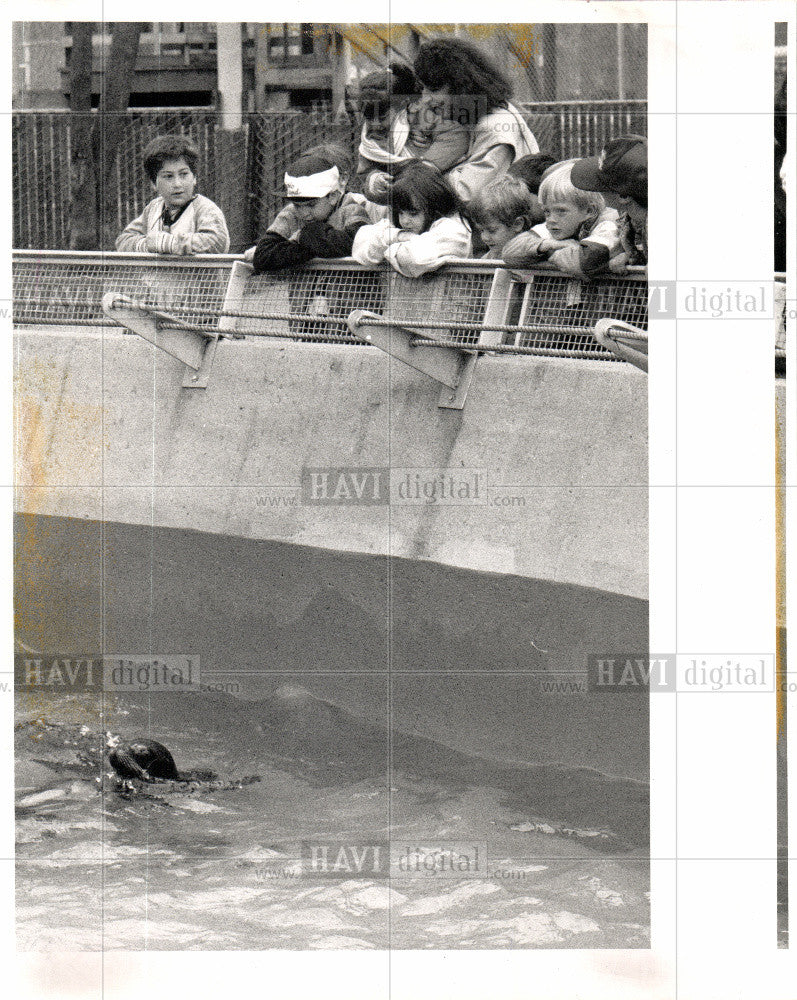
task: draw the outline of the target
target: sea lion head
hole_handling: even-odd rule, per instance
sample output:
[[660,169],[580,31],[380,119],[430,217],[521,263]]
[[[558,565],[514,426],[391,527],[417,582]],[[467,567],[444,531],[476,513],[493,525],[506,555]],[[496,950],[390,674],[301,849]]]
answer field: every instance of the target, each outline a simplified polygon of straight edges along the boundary
[[172,755],[164,745],[154,740],[138,738],[128,743],[121,742],[110,751],[109,760],[112,766],[119,776],[126,779],[135,778],[146,781],[156,779],[178,779],[179,775]]

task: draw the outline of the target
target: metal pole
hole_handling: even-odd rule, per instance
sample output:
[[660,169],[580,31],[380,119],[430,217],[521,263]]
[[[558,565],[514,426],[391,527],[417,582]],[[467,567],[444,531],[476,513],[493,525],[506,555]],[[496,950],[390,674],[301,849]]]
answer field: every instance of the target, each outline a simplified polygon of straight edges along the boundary
[[332,82],[332,110],[334,115],[340,114],[345,108],[345,97],[351,62],[351,50],[349,41],[342,33],[335,32],[334,37],[335,41],[334,45],[335,59]]
[[236,131],[242,129],[242,96],[243,84],[241,24],[237,22],[221,22],[216,24],[217,32],[217,64],[218,86],[221,102],[221,127],[228,131]]
[[247,200],[245,158],[245,143],[242,108],[243,84],[242,59],[242,26],[240,22],[217,22],[217,75],[220,104],[219,128],[216,139],[216,199],[225,215],[230,236],[230,247],[233,252],[243,250],[251,242],[249,205]]
[[266,106],[265,79],[269,62],[269,51],[270,29],[267,24],[260,23],[255,26],[256,34],[254,80],[254,110],[263,111]]
[[621,23],[617,23],[616,27],[617,47],[617,93],[618,99],[625,100],[625,25]]
[[556,41],[556,25],[542,25],[541,37],[542,41],[542,78],[543,100],[548,101],[556,101],[557,93]]

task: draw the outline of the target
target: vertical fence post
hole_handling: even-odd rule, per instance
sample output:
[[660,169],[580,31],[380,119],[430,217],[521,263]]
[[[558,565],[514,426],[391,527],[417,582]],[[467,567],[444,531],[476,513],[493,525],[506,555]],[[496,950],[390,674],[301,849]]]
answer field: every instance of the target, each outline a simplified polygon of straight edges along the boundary
[[230,252],[240,252],[250,244],[249,219],[246,186],[246,151],[242,109],[243,70],[242,61],[242,24],[235,22],[219,22],[216,27],[217,45],[218,83],[221,108],[217,141],[218,147],[216,181],[217,187],[223,194],[220,206],[224,212],[230,234]]

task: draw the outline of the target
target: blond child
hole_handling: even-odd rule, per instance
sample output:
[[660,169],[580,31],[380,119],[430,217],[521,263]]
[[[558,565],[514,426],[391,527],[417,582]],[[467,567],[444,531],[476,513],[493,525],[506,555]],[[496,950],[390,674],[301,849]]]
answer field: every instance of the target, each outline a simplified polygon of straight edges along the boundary
[[504,246],[503,261],[511,267],[526,267],[545,262],[549,262],[563,272],[583,278],[588,278],[607,269],[611,258],[617,255],[621,248],[617,222],[618,215],[615,209],[608,208],[601,194],[576,188],[571,181],[573,162],[566,162],[552,169],[540,184],[539,197],[546,221],[515,237]]

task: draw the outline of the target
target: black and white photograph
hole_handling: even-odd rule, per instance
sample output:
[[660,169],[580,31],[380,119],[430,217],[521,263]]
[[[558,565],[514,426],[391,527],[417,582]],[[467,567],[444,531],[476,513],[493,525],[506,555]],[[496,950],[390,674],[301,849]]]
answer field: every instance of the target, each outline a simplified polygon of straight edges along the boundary
[[[17,1000],[163,1000],[270,995],[281,1000],[783,1000],[794,993],[795,751],[787,733],[797,689],[787,650],[788,597],[797,589],[792,538],[797,476],[794,94],[797,12],[787,0],[563,0],[485,11],[450,4],[360,5],[326,7],[287,0],[278,13],[241,0],[220,11],[205,5],[33,0],[5,18],[6,146],[0,165],[8,267],[0,275],[6,354],[0,377],[8,446],[0,451],[6,569],[0,576],[8,659],[0,671],[5,815],[0,894],[3,976]],[[217,21],[131,21],[151,14],[224,17]]]
[[14,297],[18,472],[15,515],[17,946],[74,950],[640,948],[649,947],[649,828],[647,526],[647,24],[452,25],[15,22]]

